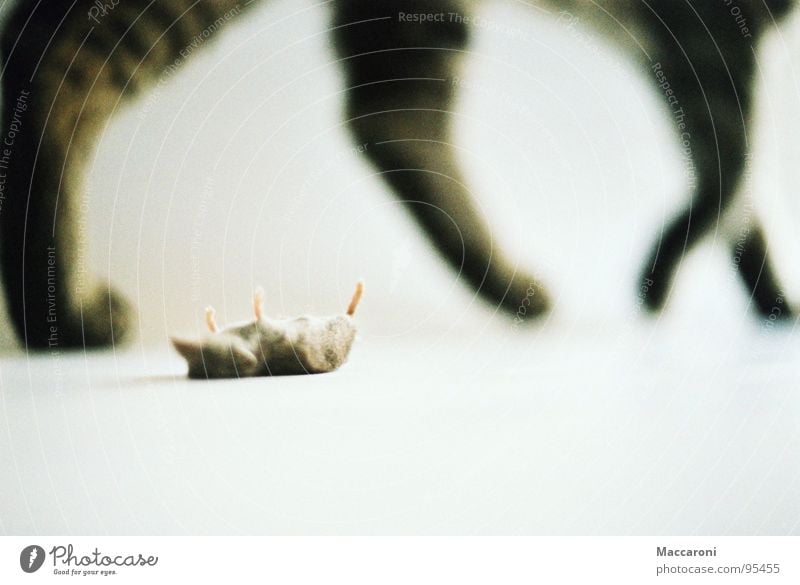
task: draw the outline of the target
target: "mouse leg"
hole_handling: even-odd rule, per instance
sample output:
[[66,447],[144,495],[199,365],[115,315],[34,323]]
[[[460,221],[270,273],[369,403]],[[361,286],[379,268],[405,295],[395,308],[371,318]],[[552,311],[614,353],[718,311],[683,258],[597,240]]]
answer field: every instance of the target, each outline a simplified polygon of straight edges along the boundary
[[254,292],[253,299],[253,307],[255,319],[258,321],[262,319],[263,315],[264,291],[263,287],[258,286]]
[[211,333],[216,333],[220,330],[216,321],[216,310],[210,306],[205,309],[205,320],[207,327]]

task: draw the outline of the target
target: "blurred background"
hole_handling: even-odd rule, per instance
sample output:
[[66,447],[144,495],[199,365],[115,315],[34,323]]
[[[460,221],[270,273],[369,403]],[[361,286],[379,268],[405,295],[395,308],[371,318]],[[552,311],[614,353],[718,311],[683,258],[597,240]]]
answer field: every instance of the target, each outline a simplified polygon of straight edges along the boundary
[[[344,307],[357,277],[368,282],[362,317],[365,334],[386,337],[413,336],[418,328],[448,329],[461,324],[468,328],[497,321],[438,259],[404,211],[352,144],[342,123],[343,89],[339,68],[329,44],[327,8],[310,1],[274,0],[218,37],[154,92],[122,110],[99,142],[84,201],[91,266],[118,285],[139,307],[141,343],[164,342],[169,334],[194,332],[201,324],[203,307],[213,303],[222,322],[248,317],[251,289],[264,285],[269,313],[334,312]],[[463,71],[457,137],[471,182],[498,239],[522,264],[540,272],[558,303],[552,319],[566,318],[589,327],[628,315],[636,303],[636,277],[650,245],[666,220],[688,197],[676,138],[650,80],[599,38],[579,27],[567,31],[550,16],[520,3],[487,2]],[[796,133],[798,89],[791,56],[800,54],[791,23],[770,38],[761,57],[760,104],[754,162],[747,191],[768,222],[779,267],[792,293],[798,292],[797,227],[800,223]],[[723,245],[713,239],[686,260],[668,312],[708,317],[709,310],[723,319],[744,319],[745,300]],[[711,303],[704,292],[723,289],[723,303]],[[6,328],[1,346],[10,350],[15,344]]]

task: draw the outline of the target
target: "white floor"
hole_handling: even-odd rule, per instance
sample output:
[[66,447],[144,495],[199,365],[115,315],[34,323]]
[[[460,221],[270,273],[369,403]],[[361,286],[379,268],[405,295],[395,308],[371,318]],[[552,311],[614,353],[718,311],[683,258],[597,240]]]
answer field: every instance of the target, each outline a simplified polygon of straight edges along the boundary
[[552,323],[528,332],[489,331],[483,336],[456,331],[422,337],[417,343],[364,336],[343,370],[324,376],[213,382],[187,381],[180,359],[167,350],[7,358],[0,363],[0,531],[9,534],[315,533],[360,534],[394,533],[685,534],[800,534],[800,340],[791,327],[775,332],[752,321],[737,328],[678,320],[656,326],[635,319],[623,326],[578,330],[573,325]]

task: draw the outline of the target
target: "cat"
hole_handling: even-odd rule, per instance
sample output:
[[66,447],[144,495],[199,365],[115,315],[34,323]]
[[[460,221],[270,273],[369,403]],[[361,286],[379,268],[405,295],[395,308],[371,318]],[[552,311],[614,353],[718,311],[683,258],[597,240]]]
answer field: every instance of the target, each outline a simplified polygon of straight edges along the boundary
[[[28,348],[67,347],[98,347],[123,340],[133,329],[132,309],[117,291],[93,280],[85,270],[79,230],[82,179],[97,136],[119,106],[146,92],[166,69],[184,61],[182,54],[198,36],[209,37],[228,18],[242,19],[265,2],[225,0],[17,0],[2,35],[3,126],[6,140],[0,157],[2,254],[0,258],[9,312],[18,336]],[[480,0],[332,0],[332,41],[341,61],[347,88],[346,116],[352,134],[400,200],[449,265],[486,300],[514,315],[525,302],[527,316],[542,315],[551,305],[545,289],[533,275],[522,273],[493,241],[491,229],[469,196],[469,190],[451,143],[453,109],[463,56],[469,45]],[[748,126],[752,111],[756,53],[761,37],[790,11],[793,0],[539,0],[531,3],[557,17],[566,15],[591,25],[636,58],[673,117],[677,135],[694,172],[691,202],[658,236],[640,277],[646,308],[656,312],[666,303],[677,267],[684,254],[729,216],[748,153]],[[783,293],[772,266],[762,227],[752,220],[743,241],[730,244],[742,280],[759,312],[770,315]],[[781,318],[793,315],[784,307]]]

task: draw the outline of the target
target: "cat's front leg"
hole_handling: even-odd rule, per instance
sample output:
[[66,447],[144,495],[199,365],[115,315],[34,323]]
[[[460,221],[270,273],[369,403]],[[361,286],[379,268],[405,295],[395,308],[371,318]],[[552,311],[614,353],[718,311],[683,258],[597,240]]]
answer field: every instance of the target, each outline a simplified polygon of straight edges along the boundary
[[120,295],[92,276],[85,262],[81,225],[81,200],[85,167],[104,125],[130,96],[143,91],[168,68],[182,64],[190,53],[185,49],[205,40],[257,2],[240,3],[236,0],[128,0],[101,8],[94,0],[17,0],[3,33],[3,141],[0,150],[3,192],[0,226],[2,233],[2,269],[8,306],[18,337],[30,348],[104,346],[123,340],[132,329],[132,313]]
[[3,157],[8,163],[4,170],[4,196],[0,225],[2,232],[2,266],[7,304],[18,337],[29,349],[106,346],[124,339],[131,329],[131,309],[120,295],[95,279],[86,267],[81,228],[81,175],[77,172],[91,148],[90,135],[82,125],[94,125],[93,112],[81,113],[82,100],[75,100],[76,80],[66,76],[59,91],[54,91],[50,79],[55,72],[45,63],[41,75],[30,75],[33,71],[11,58],[12,74],[5,78],[3,111],[4,145]]

